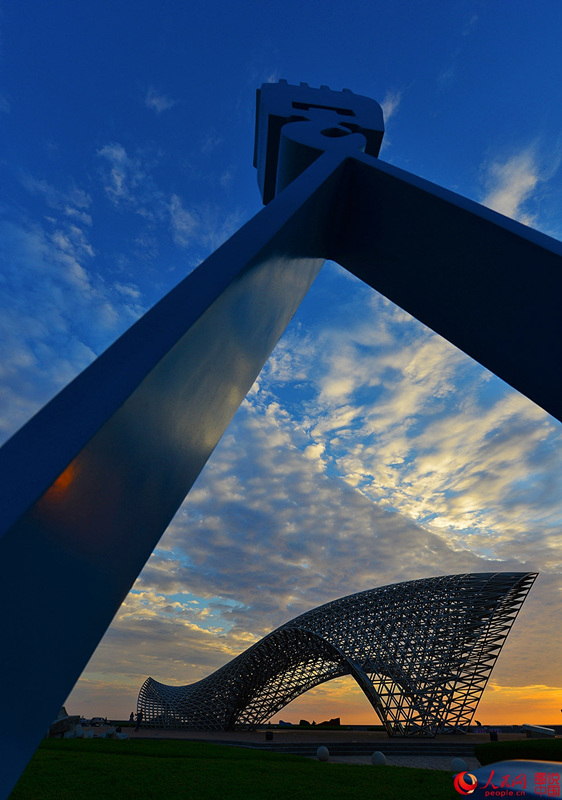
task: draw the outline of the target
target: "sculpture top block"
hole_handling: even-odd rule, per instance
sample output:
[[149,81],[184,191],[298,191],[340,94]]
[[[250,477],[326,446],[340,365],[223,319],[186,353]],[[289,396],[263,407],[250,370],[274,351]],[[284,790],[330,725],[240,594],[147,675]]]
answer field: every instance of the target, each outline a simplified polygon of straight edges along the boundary
[[[382,109],[376,101],[346,89],[340,92],[331,90],[326,86],[311,88],[305,83],[295,86],[289,85],[284,79],[275,84],[271,83],[263,84],[257,92],[254,164],[258,171],[258,181],[264,204],[268,203],[281,189],[331,145],[342,146],[337,140],[347,136],[345,146],[376,157],[380,149],[384,132],[384,123]],[[290,175],[281,176],[286,167],[281,165],[284,135],[288,132],[281,130],[287,123],[313,122],[316,126],[292,127],[293,139],[298,138],[300,147],[291,149],[291,161],[298,161],[300,165],[290,168]],[[361,133],[361,138],[349,136]]]

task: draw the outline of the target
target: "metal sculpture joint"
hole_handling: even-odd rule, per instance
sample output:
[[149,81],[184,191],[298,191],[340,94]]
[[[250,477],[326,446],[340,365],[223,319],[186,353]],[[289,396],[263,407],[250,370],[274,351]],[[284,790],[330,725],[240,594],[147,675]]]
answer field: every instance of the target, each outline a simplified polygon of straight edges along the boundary
[[343,157],[361,152],[377,157],[379,153],[384,133],[384,121],[381,107],[376,101],[348,90],[337,92],[324,85],[318,89],[309,87],[306,82],[294,87],[283,80],[273,84],[265,84],[257,91],[254,165],[257,169],[258,181],[264,204],[268,203],[327,150]]

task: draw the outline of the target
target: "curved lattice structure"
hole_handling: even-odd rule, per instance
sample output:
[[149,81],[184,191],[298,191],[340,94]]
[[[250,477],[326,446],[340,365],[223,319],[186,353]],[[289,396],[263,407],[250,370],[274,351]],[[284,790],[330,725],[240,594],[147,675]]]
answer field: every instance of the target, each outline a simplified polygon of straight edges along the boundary
[[390,734],[432,734],[439,730],[460,730],[469,725],[509,630],[536,577],[536,573],[482,573],[439,577],[385,586],[344,597],[314,609],[286,623],[208,677],[196,683],[178,687],[166,686],[148,677],[139,692],[138,709],[143,711],[144,723],[152,727],[230,730],[236,725],[252,727],[264,722],[294,699],[319,684],[343,675],[353,675]]

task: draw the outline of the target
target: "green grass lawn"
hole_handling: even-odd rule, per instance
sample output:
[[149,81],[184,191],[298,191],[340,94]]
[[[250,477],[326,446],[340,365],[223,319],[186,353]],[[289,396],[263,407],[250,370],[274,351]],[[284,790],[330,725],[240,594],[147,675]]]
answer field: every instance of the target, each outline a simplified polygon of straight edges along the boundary
[[452,800],[459,797],[453,787],[452,773],[431,770],[324,763],[301,757],[197,742],[134,740],[101,740],[46,740],[40,747],[11,795],[9,800],[74,800],[85,797],[107,800],[236,800],[341,800],[386,799]]
[[519,759],[554,761],[562,761],[562,739],[522,739],[520,740],[482,743],[475,746],[475,754],[482,765],[493,763],[506,760]]

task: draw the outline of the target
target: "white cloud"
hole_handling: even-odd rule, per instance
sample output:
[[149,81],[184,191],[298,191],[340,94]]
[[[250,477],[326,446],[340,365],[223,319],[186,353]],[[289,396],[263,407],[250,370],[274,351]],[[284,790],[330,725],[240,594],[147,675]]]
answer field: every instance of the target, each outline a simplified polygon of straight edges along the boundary
[[437,77],[437,84],[440,90],[444,90],[448,89],[455,83],[457,75],[457,69],[454,63],[441,70]]
[[224,141],[222,136],[218,135],[213,131],[207,133],[205,137],[201,146],[201,152],[204,154],[209,154],[215,151]]
[[482,201],[484,205],[507,216],[529,225],[535,221],[535,217],[523,208],[543,178],[540,169],[535,148],[530,147],[504,160],[494,160],[486,166],[484,179],[486,187],[486,193]]
[[[218,454],[196,485],[203,493],[188,499],[164,538],[159,551],[139,578],[139,588],[150,586],[166,595],[182,590],[198,596],[215,595],[237,603],[222,615],[225,630],[263,633],[306,608],[333,597],[409,575],[415,577],[434,567],[437,552],[442,560],[438,569],[448,568],[454,561],[474,565],[479,560],[467,552],[462,558],[440,539],[403,517],[381,509],[343,483],[314,470],[298,446],[301,436],[278,409],[264,415],[247,402],[220,446]],[[395,552],[409,555],[396,560]]]
[[169,211],[172,236],[176,245],[183,248],[193,247],[195,245],[203,249],[206,254],[214,250],[227,239],[239,228],[241,221],[241,214],[236,210],[225,214],[214,206],[202,203],[195,207],[186,208],[178,194],[172,194],[168,207]]
[[143,218],[147,224],[151,225],[165,218],[167,210],[164,194],[155,183],[152,174],[159,156],[138,150],[132,154],[128,153],[123,145],[116,141],[105,145],[97,151],[101,166],[101,171],[105,192],[116,207],[132,211]]
[[172,194],[170,201],[170,217],[173,237],[176,244],[182,247],[186,247],[190,245],[195,236],[200,224],[198,219],[191,212],[184,208],[181,200],[178,195]]
[[83,225],[92,226],[92,219],[91,215],[74,207],[66,206],[64,212],[66,215],[75,219]]
[[32,194],[41,196],[50,209],[63,210],[67,215],[85,219],[91,225],[91,218],[85,211],[91,204],[91,198],[89,194],[72,183],[68,187],[62,189],[53,185],[42,179],[38,179],[28,173],[24,173],[21,177],[21,181],[26,190]]
[[172,99],[166,95],[157,91],[152,85],[147,91],[145,98],[145,104],[147,108],[154,111],[158,114],[170,109],[177,104],[177,101]]
[[363,312],[356,308],[353,322],[344,328],[334,321],[315,335],[283,339],[260,379],[260,395],[275,394],[277,383],[285,396],[290,385],[296,394],[294,409],[302,393],[304,414],[295,410],[295,423],[310,437],[303,447],[323,445],[322,462],[373,501],[381,502],[446,537],[454,547],[469,546],[475,552],[503,558],[513,535],[524,536],[521,553],[530,559],[539,539],[544,563],[550,546],[561,546],[555,534],[562,515],[560,498],[562,465],[560,452],[561,426],[534,405],[511,390],[456,349],[374,294],[377,302],[367,323],[367,303]]
[[95,253],[81,228],[68,220],[63,206],[61,219],[46,219],[43,226],[20,220],[0,220],[0,248],[3,265],[0,309],[0,438],[4,439],[11,434],[57,391],[70,381],[136,317],[135,308],[120,301],[118,310],[114,291],[104,283],[95,270]]
[[385,124],[388,124],[389,120],[398,110],[402,97],[402,92],[397,90],[388,90],[385,95],[381,103]]
[[119,293],[123,295],[127,298],[134,300],[138,300],[141,294],[139,289],[135,286],[130,284],[126,284],[116,283],[115,288]]
[[106,161],[109,167],[108,179],[105,185],[105,191],[116,205],[123,200],[131,200],[133,190],[137,187],[144,177],[144,173],[141,168],[139,163],[129,158],[124,147],[117,143],[111,143],[98,150],[98,155]]

